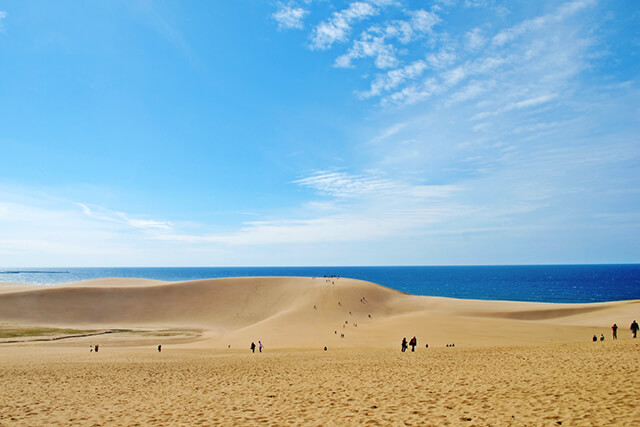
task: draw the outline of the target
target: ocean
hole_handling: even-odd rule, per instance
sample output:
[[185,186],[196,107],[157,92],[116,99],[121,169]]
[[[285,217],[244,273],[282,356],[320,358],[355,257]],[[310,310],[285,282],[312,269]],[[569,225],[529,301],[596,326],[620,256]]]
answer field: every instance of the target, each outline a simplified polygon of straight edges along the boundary
[[640,299],[640,264],[618,265],[546,265],[524,266],[405,266],[373,267],[220,267],[108,268],[0,268],[0,282],[16,282],[49,285],[108,277],[128,277],[154,279],[166,281],[182,281],[213,278],[263,276],[293,276],[320,277],[333,275],[369,281],[412,294],[470,299],[568,303],[602,302],[619,300]]

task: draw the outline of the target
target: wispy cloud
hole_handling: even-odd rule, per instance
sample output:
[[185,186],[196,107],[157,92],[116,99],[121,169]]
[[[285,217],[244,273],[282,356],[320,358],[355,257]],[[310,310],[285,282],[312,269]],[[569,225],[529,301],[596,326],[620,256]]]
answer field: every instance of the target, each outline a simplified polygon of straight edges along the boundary
[[529,108],[533,108],[550,102],[556,99],[559,96],[556,94],[545,94],[528,98],[512,102],[494,111],[488,112],[481,112],[473,116],[471,120],[478,120],[503,113],[515,110],[521,110]]
[[335,62],[334,66],[344,68],[351,67],[353,59],[372,57],[377,68],[384,69],[395,67],[401,62],[397,59],[398,49],[392,44],[395,39],[402,44],[406,44],[421,38],[431,33],[432,29],[441,19],[435,14],[424,10],[407,11],[408,19],[402,20],[394,20],[383,25],[373,25],[363,32],[358,40],[354,40],[352,46],[347,53],[338,57]]
[[3,20],[6,18],[7,14],[5,11],[0,11],[0,33],[5,33],[5,31],[2,20]]
[[280,4],[279,9],[272,15],[273,19],[277,21],[279,29],[303,29],[304,25],[303,21],[306,15],[308,15],[309,11],[301,7],[290,4]]
[[450,203],[450,197],[462,189],[451,185],[423,185],[387,178],[375,173],[352,174],[333,171],[319,171],[309,176],[296,180],[292,184],[311,190],[315,196],[324,198],[306,204],[307,211],[298,218],[278,219],[268,219],[244,222],[239,230],[225,233],[194,234],[175,232],[157,234],[155,238],[166,241],[239,245],[298,244],[332,242],[361,242],[410,235],[426,225],[439,223],[471,213],[469,209],[462,209],[454,203]]
[[465,48],[470,51],[475,51],[485,45],[487,41],[486,37],[484,37],[482,33],[483,33],[481,28],[477,27],[470,31],[465,34]]
[[315,27],[311,35],[310,48],[324,50],[332,47],[334,43],[346,41],[351,31],[353,24],[357,22],[368,18],[377,14],[379,9],[372,4],[364,2],[355,2],[350,4],[348,8],[342,10],[334,13],[328,20],[322,22]]
[[[356,1],[317,24],[310,33],[310,49],[331,50],[337,43],[348,44],[347,50],[335,58],[333,65],[338,68],[356,68],[359,61],[369,59],[381,73],[366,73],[370,89],[355,92],[364,99],[379,98],[381,106],[394,106],[411,105],[425,101],[436,95],[442,95],[471,80],[476,79],[456,94],[448,96],[452,102],[468,102],[493,86],[490,80],[482,81],[486,75],[491,79],[496,72],[515,72],[528,66],[556,51],[551,45],[554,31],[549,33],[550,28],[597,4],[597,0],[575,0],[560,5],[554,11],[537,17],[525,19],[508,27],[495,29],[495,25],[477,25],[463,32],[456,33],[449,30],[446,20],[449,16],[443,9],[447,4],[433,6],[430,10],[406,8],[395,2]],[[472,2],[465,5],[475,9],[485,9],[502,16],[493,2]],[[379,15],[380,19],[360,25],[363,29],[354,37],[353,32],[355,25]],[[394,19],[385,19],[384,8],[395,8]],[[520,39],[524,35],[535,31],[540,37]],[[288,4],[280,7],[288,11],[296,9]],[[573,46],[570,51],[577,52]]]
[[371,212],[366,215],[360,214],[341,214],[301,220],[279,220],[244,223],[240,230],[232,233],[224,234],[197,235],[181,234],[166,234],[158,236],[159,240],[177,241],[197,243],[213,243],[249,246],[258,245],[298,244],[333,242],[361,242],[374,241],[386,238],[397,238],[425,225],[439,222],[446,218],[451,218],[460,214],[459,210],[452,208],[445,209],[431,208],[422,209],[401,209]]
[[419,60],[401,68],[392,70],[384,74],[379,74],[371,84],[371,88],[367,91],[360,94],[365,98],[369,98],[394,89],[408,81],[412,81],[421,76],[428,67],[425,61]]
[[530,31],[539,30],[551,24],[560,22],[579,11],[596,4],[598,0],[579,0],[562,4],[555,12],[532,19],[528,19],[510,28],[501,31],[493,37],[492,41],[496,46],[501,46]]
[[321,193],[341,198],[381,198],[405,196],[419,199],[424,198],[445,197],[458,190],[456,186],[446,185],[435,186],[423,185],[416,185],[371,174],[367,175],[354,175],[343,172],[327,171],[320,171],[310,176],[293,182],[298,185],[316,190]]
[[172,230],[174,227],[172,223],[168,221],[162,221],[150,219],[132,218],[128,214],[121,212],[111,210],[98,206],[91,206],[81,203],[76,203],[87,217],[97,220],[121,224],[134,228],[145,230]]

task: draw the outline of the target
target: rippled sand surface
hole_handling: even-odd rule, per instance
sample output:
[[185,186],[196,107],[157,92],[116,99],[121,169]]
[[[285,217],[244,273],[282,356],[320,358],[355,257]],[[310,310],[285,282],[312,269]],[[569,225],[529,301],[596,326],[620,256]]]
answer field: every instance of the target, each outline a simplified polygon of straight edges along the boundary
[[281,425],[285,424],[330,425],[372,424],[377,425],[636,425],[640,417],[638,394],[640,387],[640,342],[628,338],[614,341],[515,347],[455,348],[418,348],[415,353],[391,350],[345,349],[322,351],[281,350],[252,354],[247,351],[215,351],[166,348],[161,354],[151,347],[101,347],[99,354],[84,352],[85,348],[52,346],[14,346],[1,348],[0,425]]

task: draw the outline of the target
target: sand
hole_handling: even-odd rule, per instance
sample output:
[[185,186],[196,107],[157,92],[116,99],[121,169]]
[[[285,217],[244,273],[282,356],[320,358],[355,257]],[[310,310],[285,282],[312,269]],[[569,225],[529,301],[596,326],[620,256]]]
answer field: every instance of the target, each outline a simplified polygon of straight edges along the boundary
[[[586,304],[548,304],[460,300],[409,295],[371,283],[341,278],[242,278],[173,283],[119,279],[106,279],[45,288],[15,286],[0,292],[0,331],[31,331],[16,338],[0,337],[0,425],[279,425],[286,424],[329,425],[379,424],[441,425],[635,425],[640,417],[636,395],[640,385],[640,340],[632,340],[628,327],[639,311],[639,301]],[[417,352],[400,353],[400,339],[418,336]],[[264,352],[252,354],[247,347],[260,339],[265,345]],[[618,341],[611,341],[610,324],[619,324]],[[605,334],[605,342],[590,342],[592,335]],[[100,353],[88,352],[92,344],[100,344]]]

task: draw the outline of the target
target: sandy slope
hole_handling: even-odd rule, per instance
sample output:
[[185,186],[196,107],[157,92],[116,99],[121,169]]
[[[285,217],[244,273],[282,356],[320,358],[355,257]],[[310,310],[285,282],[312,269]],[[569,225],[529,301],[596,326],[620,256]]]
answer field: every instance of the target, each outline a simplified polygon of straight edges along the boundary
[[620,335],[626,334],[629,323],[639,315],[640,301],[627,301],[592,304],[550,304],[451,299],[408,295],[373,283],[341,278],[283,278],[234,278],[171,283],[136,279],[103,279],[49,287],[20,287],[0,293],[0,322],[82,328],[116,328],[197,329],[202,331],[202,339],[188,345],[195,347],[220,348],[245,348],[252,341],[260,340],[272,348],[363,347],[396,348],[402,337],[418,336],[420,345],[442,346],[450,342],[460,346],[532,344],[588,340],[594,333],[610,335],[609,326],[615,322],[621,327]]

